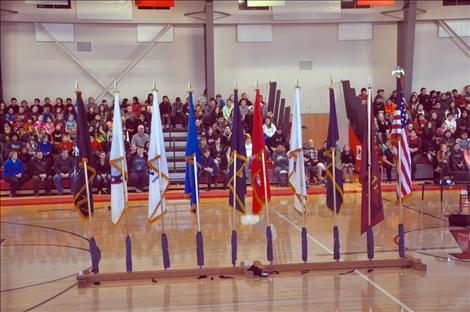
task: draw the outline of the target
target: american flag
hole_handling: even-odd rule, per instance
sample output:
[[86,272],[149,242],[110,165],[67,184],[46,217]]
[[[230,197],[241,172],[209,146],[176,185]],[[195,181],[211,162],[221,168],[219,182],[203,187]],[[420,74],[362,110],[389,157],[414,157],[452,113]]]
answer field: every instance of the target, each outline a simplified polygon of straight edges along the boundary
[[394,147],[394,154],[398,157],[399,148],[401,148],[401,167],[397,173],[401,182],[401,190],[397,184],[397,196],[402,198],[411,193],[411,160],[409,147],[406,127],[407,123],[407,111],[401,85],[401,81],[398,77],[397,82],[397,104],[393,119],[391,137]]

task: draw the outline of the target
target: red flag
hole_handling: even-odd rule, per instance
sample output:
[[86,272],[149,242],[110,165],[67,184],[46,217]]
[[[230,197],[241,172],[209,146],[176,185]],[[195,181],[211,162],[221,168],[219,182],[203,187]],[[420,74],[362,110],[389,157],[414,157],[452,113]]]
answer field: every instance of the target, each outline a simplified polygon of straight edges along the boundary
[[[266,164],[266,158],[264,136],[262,126],[262,122],[260,102],[260,92],[257,87],[256,92],[252,138],[252,149],[253,156],[251,164],[251,183],[253,190],[252,211],[255,215],[259,213],[265,203],[265,199],[264,186],[266,185],[268,199],[269,201],[271,196],[269,178],[266,166],[263,168],[262,158],[263,156]],[[264,176],[266,176],[266,181],[264,181]],[[266,173],[262,173],[264,169]]]

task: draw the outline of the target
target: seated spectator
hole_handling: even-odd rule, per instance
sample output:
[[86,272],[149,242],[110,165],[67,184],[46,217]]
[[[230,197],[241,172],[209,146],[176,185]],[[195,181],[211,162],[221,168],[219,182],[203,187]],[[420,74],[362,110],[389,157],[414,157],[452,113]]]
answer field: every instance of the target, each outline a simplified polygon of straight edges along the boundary
[[224,119],[228,122],[231,122],[232,115],[233,109],[234,108],[233,103],[231,99],[227,99],[226,104],[223,108],[222,110]]
[[276,132],[276,127],[272,122],[270,118],[266,118],[265,122],[263,125],[263,132],[268,136],[266,137],[271,138]]
[[55,159],[54,164],[55,174],[53,178],[56,189],[59,195],[63,195],[63,188],[62,181],[68,179],[66,180],[70,180],[70,176],[74,168],[74,160],[69,155],[69,151],[66,149],[61,149],[59,154]]
[[416,132],[417,136],[421,136],[427,123],[427,120],[426,120],[424,115],[423,114],[419,114],[418,113],[417,118],[415,118],[413,122],[414,128]]
[[143,192],[144,188],[148,185],[149,177],[147,161],[147,156],[144,152],[144,148],[142,145],[138,145],[136,154],[130,159],[130,168],[129,166],[130,172],[129,177],[132,184],[135,188],[138,193]]
[[49,138],[49,134],[48,136],[47,134],[42,136],[38,146],[39,151],[41,151],[43,155],[47,157],[51,155],[53,151],[53,145],[50,141]]
[[385,150],[384,148],[382,159],[382,163],[386,170],[387,182],[391,184],[392,178],[392,168],[396,167],[394,160],[393,145],[392,145],[390,140],[387,140]]
[[366,88],[361,88],[360,94],[358,95],[361,99],[363,104],[366,104],[367,102],[368,97],[368,93]]
[[210,113],[206,114],[203,120],[204,125],[206,128],[211,127],[218,121],[219,116],[221,116],[223,117],[222,113],[220,112],[220,108],[217,106],[215,106],[213,110]]
[[9,142],[7,145],[7,150],[10,151],[14,150],[18,152],[20,151],[22,143],[21,142],[19,139],[17,134],[15,133],[13,133]]
[[16,195],[17,189],[21,187],[29,178],[26,173],[25,167],[22,161],[18,157],[18,153],[15,149],[9,152],[9,158],[3,165],[4,173],[3,171],[3,176],[6,181],[10,187],[10,197],[15,197]]
[[61,141],[58,145],[58,149],[60,150],[64,150],[64,149],[69,153],[73,152],[72,151],[73,145],[68,134],[64,134]]
[[110,193],[111,170],[111,168],[105,152],[101,151],[99,154],[99,159],[97,163],[96,164],[96,177],[94,182],[96,183],[96,188],[99,194],[103,193],[108,194]]
[[352,183],[354,182],[354,175],[355,157],[353,152],[348,144],[347,144],[343,146],[343,150],[341,153],[342,172],[343,176],[343,181],[347,182],[346,181],[348,176],[351,184]]
[[228,171],[229,160],[228,158],[229,156],[229,148],[226,147],[221,144],[221,138],[217,136],[214,144],[211,148],[211,156],[214,160],[216,164],[217,168],[217,172],[220,172],[224,177],[224,185],[223,183],[224,190],[227,186],[229,169]]
[[55,125],[53,121],[51,116],[48,116],[46,120],[46,123],[44,124],[44,128],[47,135],[51,135],[53,132],[55,128]]
[[[461,149],[464,150],[467,146],[467,145],[470,141],[470,139],[468,137],[468,133],[466,132],[462,132],[459,139],[458,140],[458,144],[459,144]],[[456,142],[457,144],[457,139]]]
[[48,159],[44,157],[43,152],[37,150],[36,156],[31,160],[29,170],[33,180],[34,196],[39,196],[39,188],[41,183],[43,183],[45,187],[45,194],[50,195],[52,187],[51,163]]
[[274,164],[274,175],[280,186],[284,187],[288,186],[288,179],[289,161],[287,153],[285,148],[283,145],[279,144],[274,150],[271,156],[271,158]]
[[28,172],[29,170],[29,165],[32,157],[29,153],[26,147],[27,146],[22,146],[18,155],[18,159],[21,160],[25,168],[25,171]]
[[451,152],[450,161],[450,165],[452,172],[465,171],[466,168],[465,163],[463,150],[461,149],[459,144],[455,144]]
[[162,102],[159,104],[159,108],[161,116],[162,127],[165,128],[169,128],[171,123],[170,114],[171,116],[172,110],[171,103],[168,97],[169,96],[164,95],[163,98]]
[[132,158],[137,152],[137,146],[134,144],[130,144],[128,151],[127,150],[126,158],[129,164],[128,167],[130,166],[130,161]]
[[181,101],[180,97],[176,97],[175,101],[172,105],[171,114],[171,123],[173,127],[177,127],[175,126],[179,124],[184,128],[186,128],[187,124],[187,119],[183,111],[183,104]]
[[226,147],[229,147],[231,143],[231,137],[232,133],[231,129],[229,125],[226,125],[223,133],[221,137],[221,144]]
[[145,146],[146,143],[150,141],[150,138],[148,134],[146,133],[143,125],[139,125],[137,128],[137,133],[132,136],[131,143],[137,146]]
[[276,149],[278,145],[283,145],[285,149],[287,149],[288,145],[287,141],[286,141],[282,126],[279,126],[276,130],[275,134],[270,138],[268,138],[267,143],[269,149],[271,153]]
[[325,152],[328,150],[327,147],[327,141],[324,141],[322,148],[319,150],[318,151],[318,159],[320,162],[322,167],[322,171],[324,171],[326,167],[327,160],[325,156]]
[[215,99],[216,101],[216,105],[222,110],[225,106],[226,104],[224,100],[223,99],[221,94],[217,94]]
[[202,175],[206,177],[207,181],[207,191],[211,191],[211,184],[216,183],[217,169],[217,168],[216,164],[214,160],[211,156],[211,151],[207,148],[203,149],[203,154],[201,158]]
[[456,141],[452,134],[450,130],[447,130],[444,132],[443,143],[445,143],[448,147],[450,151],[456,143]]
[[217,121],[213,126],[214,133],[218,136],[224,135],[223,134],[226,126],[229,126],[229,123],[225,120],[223,116],[219,116]]
[[214,132],[212,127],[208,127],[206,133],[205,137],[206,139],[207,144],[209,149],[212,149],[215,143],[217,136]]
[[378,137],[379,141],[382,142],[386,142],[390,133],[391,129],[391,124],[389,120],[385,118],[385,114],[381,111],[379,111],[377,117]]
[[396,108],[397,105],[393,102],[392,103],[392,99],[388,98],[384,106],[385,113],[391,116],[393,116],[395,112]]
[[317,184],[321,181],[322,169],[322,165],[318,158],[318,151],[315,147],[313,139],[309,139],[307,145],[304,149],[304,160],[306,172],[309,176],[309,181]]
[[450,152],[447,145],[446,144],[442,144],[440,149],[437,154],[437,161],[438,165],[436,170],[439,174],[441,179],[442,178],[443,178],[450,175],[451,171],[450,166]]
[[467,146],[464,151],[464,158],[466,166],[467,169],[465,170],[470,171],[470,141],[469,143],[468,141]]
[[442,125],[443,130],[446,131],[446,130],[450,130],[452,134],[456,131],[456,127],[457,127],[455,118],[454,117],[453,113],[449,113],[446,115],[446,119]]
[[[74,127],[76,130],[76,122],[73,114],[69,114],[67,118],[66,125],[66,129],[65,127],[66,132],[70,134],[70,133],[74,132]],[[39,117],[38,121],[38,123],[40,119]],[[36,127],[36,122],[35,125]],[[37,126],[36,128],[38,128]]]
[[139,113],[141,109],[141,105],[139,101],[138,97],[134,96],[132,100],[132,103],[130,108],[131,112],[135,115]]
[[450,102],[448,107],[445,111],[446,117],[448,113],[452,113],[453,114],[455,119],[457,119],[461,117],[461,111],[456,105],[454,101]]
[[415,130],[410,131],[409,143],[409,147],[411,160],[411,179],[415,178],[416,167],[417,163],[420,159],[422,156],[422,143],[421,138],[418,137]]
[[376,117],[379,112],[383,112],[385,111],[384,102],[383,96],[381,96],[377,95],[374,100],[373,104],[373,108],[374,114]]

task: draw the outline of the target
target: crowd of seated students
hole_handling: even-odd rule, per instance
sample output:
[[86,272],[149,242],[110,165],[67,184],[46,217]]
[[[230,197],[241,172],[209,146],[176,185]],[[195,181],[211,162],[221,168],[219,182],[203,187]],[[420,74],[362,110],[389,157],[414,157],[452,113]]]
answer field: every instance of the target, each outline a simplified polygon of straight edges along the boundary
[[[34,195],[38,195],[41,184],[48,195],[54,186],[58,194],[63,194],[63,181],[70,180],[75,168],[74,148],[77,126],[77,115],[72,99],[56,98],[53,103],[50,98],[36,99],[31,104],[24,100],[19,103],[13,97],[8,105],[0,101],[0,161],[3,165],[2,178],[10,184],[10,196],[15,196],[18,188],[29,179],[33,181]],[[470,141],[467,136],[470,126],[470,85],[461,94],[456,90],[443,93],[432,91],[428,94],[424,87],[419,94],[413,94],[408,102],[408,129],[412,162],[412,174],[414,178],[416,165],[423,157],[433,164],[437,175],[445,175],[451,172],[468,170],[470,163]],[[227,186],[230,158],[230,142],[232,133],[233,95],[225,99],[220,95],[210,99],[203,94],[195,102],[196,124],[202,159],[203,174],[209,189],[218,182]],[[137,97],[133,97],[131,102],[125,98],[120,104],[122,116],[130,184],[140,193],[148,184],[147,150],[149,145],[153,95],[149,94],[142,104]],[[110,184],[110,168],[108,160],[112,137],[113,104],[104,99],[98,105],[91,96],[85,105],[91,143],[96,156],[97,177],[93,186],[98,193],[108,193]],[[273,114],[261,97],[261,106],[266,152],[273,165],[273,171],[278,183],[283,186],[287,186],[289,138],[284,131],[290,131],[272,122]],[[373,102],[374,113],[378,128],[378,141],[381,145],[382,162],[387,172],[388,179],[391,179],[391,168],[395,166],[396,160],[391,152],[390,136],[392,119],[396,105],[396,92],[392,92],[389,98],[385,99],[383,90],[378,90]],[[189,107],[189,97],[184,102],[178,96],[173,103],[168,96],[164,96],[159,106],[163,128],[187,128]],[[326,142],[318,151],[313,140],[309,139],[304,149],[304,160],[309,183],[320,183],[324,181]],[[239,102],[248,159],[252,157],[253,104],[246,93],[242,93]],[[354,181],[355,155],[347,144],[341,152],[344,180]],[[360,95],[365,101],[367,93],[362,90]]]

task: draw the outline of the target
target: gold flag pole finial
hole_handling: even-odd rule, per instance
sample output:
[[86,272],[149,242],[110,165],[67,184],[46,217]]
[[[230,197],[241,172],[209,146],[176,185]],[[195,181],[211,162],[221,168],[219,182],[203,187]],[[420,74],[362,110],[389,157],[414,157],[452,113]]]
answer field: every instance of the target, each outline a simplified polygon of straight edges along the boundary
[[259,89],[259,84],[257,80],[256,82],[256,89],[254,90],[259,90],[260,88]]
[[333,80],[331,75],[330,78],[330,88],[333,89]]
[[118,93],[119,92],[117,88],[117,82],[115,79],[113,86],[113,93]]
[[156,91],[157,92],[158,91],[156,82],[154,81],[153,80],[152,87],[152,91]]
[[368,88],[370,89],[372,85],[371,78],[369,78],[368,83]]
[[237,90],[238,90],[237,82],[235,79],[234,84],[234,89]]
[[80,92],[79,85],[78,84],[78,80],[76,80],[75,83],[75,90],[76,94],[78,92]]
[[188,81],[188,92],[192,92],[191,85],[190,81],[189,83]]

